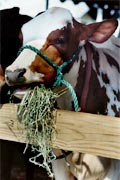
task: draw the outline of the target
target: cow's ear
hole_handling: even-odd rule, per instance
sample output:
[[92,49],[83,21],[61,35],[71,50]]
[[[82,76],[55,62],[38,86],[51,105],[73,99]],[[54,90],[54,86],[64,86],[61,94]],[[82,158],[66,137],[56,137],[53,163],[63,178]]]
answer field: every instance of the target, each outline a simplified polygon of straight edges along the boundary
[[116,29],[118,25],[118,24],[117,20],[113,19],[111,19],[101,22],[91,24],[87,25],[87,29],[89,33],[89,35],[88,40],[94,42],[98,43],[102,43],[106,41],[114,32]]

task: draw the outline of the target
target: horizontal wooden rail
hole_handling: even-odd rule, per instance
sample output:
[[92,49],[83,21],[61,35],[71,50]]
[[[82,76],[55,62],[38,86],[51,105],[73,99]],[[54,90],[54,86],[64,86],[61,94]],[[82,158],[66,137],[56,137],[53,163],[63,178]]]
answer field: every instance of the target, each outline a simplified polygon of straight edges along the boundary
[[[56,120],[56,124],[57,136],[56,140],[53,140],[53,147],[66,150],[79,151],[83,153],[87,153],[113,158],[120,159],[120,118],[114,118],[109,116],[97,115],[87,113],[75,112],[60,110],[56,110],[54,113]],[[25,143],[26,141],[23,125],[20,124],[16,117],[17,105],[13,104],[5,104],[1,106],[0,113],[0,139]]]

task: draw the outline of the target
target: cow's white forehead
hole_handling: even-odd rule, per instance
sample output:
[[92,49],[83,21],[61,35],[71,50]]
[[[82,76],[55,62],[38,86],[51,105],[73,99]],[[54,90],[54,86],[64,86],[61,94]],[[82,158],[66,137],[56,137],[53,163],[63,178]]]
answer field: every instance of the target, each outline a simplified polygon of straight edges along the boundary
[[41,38],[46,39],[47,37],[52,31],[63,28],[64,27],[69,23],[72,23],[72,15],[69,10],[63,9],[65,8],[56,7],[52,7],[45,12],[36,17],[27,23],[23,25],[22,29],[23,35],[23,44],[24,44],[32,40],[39,39]]

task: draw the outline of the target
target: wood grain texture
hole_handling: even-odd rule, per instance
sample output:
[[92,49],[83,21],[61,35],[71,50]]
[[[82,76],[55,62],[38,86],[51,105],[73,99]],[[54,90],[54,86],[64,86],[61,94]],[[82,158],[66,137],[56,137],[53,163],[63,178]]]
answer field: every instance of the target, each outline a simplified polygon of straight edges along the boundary
[[[53,140],[53,147],[56,148],[75,151],[79,151],[83,153],[87,153],[113,158],[120,159],[120,118],[114,118],[109,116],[97,115],[87,113],[75,112],[60,110],[55,110],[54,115],[56,119],[56,126],[57,136],[55,140]],[[3,139],[11,141],[22,142],[26,142],[25,134],[25,130],[23,126],[19,122],[16,117],[17,105],[13,104],[3,104],[0,110],[0,139]]]

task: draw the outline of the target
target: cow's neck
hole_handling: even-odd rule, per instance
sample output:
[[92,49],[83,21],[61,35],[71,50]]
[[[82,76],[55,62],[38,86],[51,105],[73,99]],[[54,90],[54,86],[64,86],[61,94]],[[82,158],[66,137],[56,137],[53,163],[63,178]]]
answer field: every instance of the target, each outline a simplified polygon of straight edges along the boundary
[[[69,71],[65,74],[64,75],[64,79],[70,83],[74,88],[78,99],[79,105],[82,109],[82,111],[94,113],[100,113],[104,114],[107,98],[105,95],[105,89],[100,87],[99,81],[93,67],[95,62],[94,58],[95,59],[98,58],[93,46],[88,43],[88,44],[85,45],[81,51],[80,56],[79,54],[79,59],[76,59],[73,64]],[[74,108],[73,105],[72,101],[73,101],[70,93],[68,89],[68,91],[58,99],[58,106],[63,109],[66,109],[71,110]],[[60,87],[63,88],[63,87],[64,86]],[[85,97],[85,98],[83,97],[84,95]],[[87,49],[88,47],[88,51]],[[90,53],[89,51],[90,49]],[[87,54],[86,52],[87,50]],[[87,81],[86,79],[87,77]],[[98,110],[99,108],[99,112]]]

